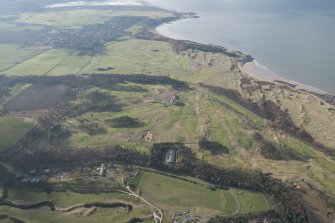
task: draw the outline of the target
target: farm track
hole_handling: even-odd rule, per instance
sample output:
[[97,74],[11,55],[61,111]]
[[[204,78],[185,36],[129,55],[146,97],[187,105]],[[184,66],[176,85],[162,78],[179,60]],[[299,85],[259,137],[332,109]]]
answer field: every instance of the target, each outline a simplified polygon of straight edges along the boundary
[[76,75],[80,75],[80,74],[82,71],[83,70],[87,67],[88,64],[92,61],[93,57],[89,57],[91,58],[85,63],[86,64],[82,66],[76,74]]
[[239,200],[234,190],[235,189],[230,188],[229,191],[231,193],[235,200],[236,204],[236,210],[234,212],[233,211],[231,215],[235,215],[239,214],[241,207],[240,201]]
[[131,195],[136,197],[140,199],[144,202],[156,210],[153,213],[154,218],[156,223],[162,223],[163,218],[163,214],[161,210],[157,207],[146,200],[131,190],[129,186],[127,186],[128,191],[132,194]]

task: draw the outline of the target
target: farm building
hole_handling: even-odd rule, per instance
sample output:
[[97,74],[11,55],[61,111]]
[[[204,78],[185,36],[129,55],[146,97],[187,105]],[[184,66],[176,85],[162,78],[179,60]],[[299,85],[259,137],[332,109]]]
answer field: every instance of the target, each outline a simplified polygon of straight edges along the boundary
[[172,149],[169,149],[166,154],[166,163],[173,164],[175,163],[176,159],[176,151]]
[[99,176],[103,176],[105,172],[105,164],[101,164],[101,167],[99,169]]

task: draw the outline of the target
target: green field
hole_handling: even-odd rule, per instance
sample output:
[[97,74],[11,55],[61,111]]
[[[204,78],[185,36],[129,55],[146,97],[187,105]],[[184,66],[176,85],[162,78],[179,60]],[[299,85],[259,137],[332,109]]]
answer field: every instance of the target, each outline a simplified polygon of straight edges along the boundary
[[227,206],[234,205],[236,204],[226,204],[225,193],[229,193],[229,192],[221,190],[212,191],[203,185],[199,185],[189,182],[159,174],[151,172],[145,172],[142,176],[139,183],[139,187],[141,190],[144,197],[151,201],[155,204],[159,205],[183,208],[198,208],[211,209],[216,211],[220,211],[224,213]]
[[3,150],[9,146],[13,144],[27,133],[28,130],[32,128],[33,124],[31,120],[25,120],[24,118],[14,117],[0,117],[0,151]]
[[[228,214],[233,212],[236,210],[237,206],[236,202],[232,194],[227,190],[215,190],[215,191],[208,189],[208,185],[200,183],[197,184],[177,178],[168,176],[154,172],[150,172],[146,171],[141,177],[138,185],[142,193],[143,197],[163,208],[173,207],[181,209],[184,208],[192,208],[202,210],[209,210],[215,213]],[[238,197],[241,204],[241,213],[247,213],[267,210],[271,209],[271,207],[263,194],[244,191]],[[249,209],[244,205],[251,201],[250,198],[255,206],[255,209]]]
[[241,207],[240,213],[246,213],[255,212],[266,211],[272,209],[272,205],[270,201],[266,198],[266,196],[260,193],[247,191],[243,190],[237,190],[237,192],[236,193],[240,201]]
[[130,74],[140,74],[138,73],[162,75],[163,74],[168,74],[173,76],[188,73],[189,66],[188,63],[187,58],[176,54],[172,51],[171,47],[168,43],[159,41],[137,40],[134,39],[115,43],[111,43],[106,46],[106,52],[102,55],[98,55],[92,58],[90,62],[80,73],[96,73],[98,68],[112,67],[115,68],[111,71],[102,72],[105,73]]
[[[39,50],[29,49],[20,48],[20,46],[19,45],[11,44],[0,44],[0,53],[1,51],[0,58],[0,72],[3,70],[7,69],[22,61],[34,56],[39,53]],[[4,71],[1,73],[5,73]]]
[[[187,58],[176,54],[172,50],[169,44],[165,42],[141,40],[127,40],[119,42],[107,44],[104,53],[93,56],[81,56],[71,50],[61,49],[52,49],[45,52],[21,63],[15,64],[21,57],[26,56],[30,51],[19,50],[13,45],[4,45],[1,47],[8,52],[9,58],[6,57],[0,58],[0,66],[6,68],[13,66],[11,69],[2,72],[9,75],[26,75],[30,74],[55,76],[71,74],[111,73],[124,74],[146,74],[179,76],[188,73],[189,66]],[[105,68],[107,67],[113,67],[113,70],[109,70],[104,72],[98,71],[98,68]]]
[[50,25],[54,27],[63,28],[79,28],[85,25],[97,24],[102,23],[108,20],[109,18],[119,16],[144,16],[152,18],[161,18],[171,16],[172,13],[168,12],[156,11],[129,11],[123,10],[119,11],[115,10],[99,10],[99,11],[87,9],[79,9],[77,10],[70,10],[53,12],[41,13],[22,13],[20,17],[15,21],[22,23],[33,25]]
[[63,192],[52,192],[51,194],[47,194],[44,192],[36,189],[26,190],[13,190],[9,190],[8,196],[8,200],[10,200],[20,204],[29,204],[40,201],[51,200],[55,202],[57,208],[66,208],[75,205],[94,202],[118,202],[116,201],[127,203],[133,205],[133,209],[131,212],[127,212],[122,208],[99,208],[91,214],[86,216],[85,213],[90,209],[83,208],[77,211],[80,212],[72,211],[68,212],[50,211],[46,208],[40,208],[36,209],[24,210],[2,206],[0,209],[0,214],[4,214],[18,218],[30,222],[45,223],[82,222],[86,223],[115,222],[125,222],[134,217],[141,217],[150,212],[150,210],[140,204],[138,199],[124,194],[116,193],[86,194],[73,193],[69,191]]
[[107,193],[85,194],[75,193],[70,191],[62,192],[53,192],[48,194],[41,190],[35,189],[26,190],[24,189],[13,189],[8,191],[8,200],[18,203],[32,203],[41,201],[46,200],[50,200],[54,201],[56,206],[60,208],[66,208],[73,205],[85,203],[98,202],[107,202],[111,201],[120,200],[127,202],[131,202],[138,203],[138,199],[133,198],[128,195],[119,193]]
[[[124,212],[123,208],[103,209],[97,209],[92,215],[86,216],[82,216],[79,214],[59,213],[37,209],[33,210],[24,210],[5,207],[0,207],[0,214],[4,214],[18,218],[24,220],[28,222],[39,223],[91,223],[114,222],[126,222],[135,217],[144,216],[148,211],[144,209],[137,208],[130,212]],[[153,223],[153,221],[146,221],[143,223]]]

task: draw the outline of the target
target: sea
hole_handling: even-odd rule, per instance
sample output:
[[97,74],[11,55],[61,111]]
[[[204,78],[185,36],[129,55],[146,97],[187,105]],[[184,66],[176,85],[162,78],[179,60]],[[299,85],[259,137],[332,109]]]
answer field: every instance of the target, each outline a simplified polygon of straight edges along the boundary
[[141,5],[149,5],[180,12],[195,12],[200,17],[181,20],[160,26],[157,31],[166,36],[176,39],[185,39],[203,43],[223,46],[229,49],[240,51],[255,58],[255,63],[262,71],[267,70],[286,79],[314,87],[335,95],[335,0],[105,0],[101,1],[77,1],[55,4],[47,6],[49,8],[82,6]]
[[166,9],[182,12],[193,12],[198,14],[199,18],[180,20],[169,24],[165,24],[158,28],[159,32],[171,38],[192,40],[197,42],[218,45],[253,56],[258,64],[287,79],[315,87],[335,95],[335,0],[330,0],[147,0],[151,4]]

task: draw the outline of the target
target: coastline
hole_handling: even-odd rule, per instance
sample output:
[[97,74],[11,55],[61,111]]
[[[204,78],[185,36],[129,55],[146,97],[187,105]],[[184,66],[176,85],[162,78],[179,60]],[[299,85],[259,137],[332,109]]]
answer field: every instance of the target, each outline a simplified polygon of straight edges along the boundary
[[[305,91],[316,94],[326,96],[335,96],[335,95],[323,90],[306,84],[286,78],[272,71],[266,67],[260,64],[250,55],[241,54],[253,59],[250,61],[242,61],[238,62],[238,69],[245,74],[259,80],[268,82],[276,84],[281,84],[286,83],[293,86],[295,90],[300,90]],[[161,24],[155,28],[155,31],[158,35],[175,40],[182,40],[193,41],[177,34],[173,33],[169,30],[168,31],[168,26],[172,24],[180,21],[186,19],[193,19],[197,17],[192,18],[181,18],[175,21]],[[240,51],[231,51],[236,52],[241,53]],[[210,44],[208,43],[200,43],[203,44]]]

